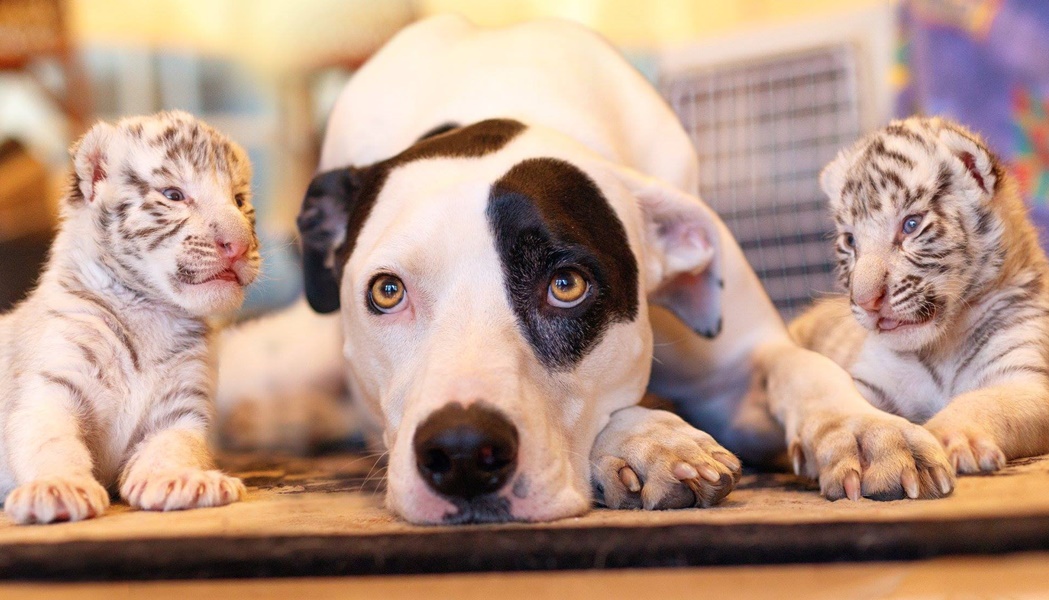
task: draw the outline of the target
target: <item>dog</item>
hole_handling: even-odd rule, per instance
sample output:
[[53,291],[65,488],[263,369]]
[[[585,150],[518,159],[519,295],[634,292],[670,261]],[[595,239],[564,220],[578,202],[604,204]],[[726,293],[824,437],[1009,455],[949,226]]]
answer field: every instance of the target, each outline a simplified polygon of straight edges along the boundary
[[[411,523],[545,521],[582,514],[594,504],[654,509],[714,505],[734,487],[743,462],[771,465],[789,455],[797,472],[816,478],[827,498],[900,498],[916,477],[924,497],[948,494],[954,479],[935,478],[936,469],[953,474],[939,444],[925,429],[871,407],[856,390],[849,375],[828,359],[797,347],[728,229],[698,197],[698,157],[677,118],[651,85],[600,36],[577,25],[550,19],[487,31],[455,16],[439,16],[405,28],[353,76],[336,102],[327,127],[318,173],[310,184],[299,217],[307,300],[318,313],[339,313],[317,339],[261,338],[321,329],[300,306],[230,337],[220,363],[220,397],[227,408],[248,402],[260,378],[289,393],[343,375],[352,397],[388,452],[387,506]],[[647,389],[672,403],[677,414],[638,405]],[[332,360],[340,343],[345,361]]]

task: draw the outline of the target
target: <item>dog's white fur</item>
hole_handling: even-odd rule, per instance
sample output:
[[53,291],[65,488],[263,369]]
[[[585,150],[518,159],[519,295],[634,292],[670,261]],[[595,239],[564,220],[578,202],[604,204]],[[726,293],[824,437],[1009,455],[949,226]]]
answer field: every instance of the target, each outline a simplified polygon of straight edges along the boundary
[[[239,480],[215,471],[206,442],[215,378],[207,318],[236,309],[243,301],[243,287],[257,276],[259,261],[249,198],[250,165],[244,151],[217,132],[184,113],[163,113],[94,126],[74,148],[74,182],[64,202],[62,223],[39,287],[14,311],[0,318],[0,481],[6,513],[18,523],[76,520],[97,516],[109,505],[109,487],[119,486],[120,495],[136,508],[163,510],[222,505],[238,499],[245,489]],[[242,258],[227,263],[219,243],[246,249]],[[187,198],[169,202],[160,191],[177,186]],[[187,283],[177,277],[180,272],[200,279]],[[223,271],[229,281],[204,279]]]
[[[589,480],[600,486],[609,505],[677,506],[682,491],[718,498],[729,489],[739,464],[708,436],[673,415],[636,406],[652,373],[651,389],[674,402],[682,414],[748,460],[771,461],[793,442],[797,467],[817,477],[829,498],[903,489],[899,481],[919,456],[949,468],[936,441],[921,428],[875,409],[858,394],[847,374],[828,359],[797,347],[728,230],[698,198],[698,160],[687,136],[661,97],[605,41],[583,28],[557,21],[541,21],[498,30],[480,30],[459,17],[432,18],[403,31],[355,75],[337,102],[329,123],[319,170],[367,164],[398,154],[433,126],[447,122],[470,124],[488,118],[515,118],[529,128],[499,151],[479,158],[443,158],[409,163],[392,171],[358,239],[342,280],[342,319],[350,394],[363,405],[390,451],[388,504],[411,522],[438,522],[454,508],[421,483],[410,451],[411,433],[419,422],[443,403],[484,398],[508,414],[522,434],[518,472],[527,478],[526,493],[510,496],[512,519],[543,520],[583,513],[591,505]],[[518,161],[533,156],[559,157],[585,171],[596,183],[623,223],[640,268],[640,314],[635,321],[613,325],[592,352],[567,374],[541,369],[523,338],[505,297],[499,261],[483,214],[490,185]],[[377,326],[360,305],[368,278],[378,267],[428,276],[404,280],[415,310],[400,324]],[[251,395],[239,389],[241,360],[222,360],[221,401],[232,407]],[[713,340],[703,339],[670,312],[648,302],[692,311],[708,330],[722,313],[725,327]],[[702,287],[724,278],[724,292]],[[691,293],[681,292],[682,280],[697,282]],[[326,355],[302,362],[329,365]]]

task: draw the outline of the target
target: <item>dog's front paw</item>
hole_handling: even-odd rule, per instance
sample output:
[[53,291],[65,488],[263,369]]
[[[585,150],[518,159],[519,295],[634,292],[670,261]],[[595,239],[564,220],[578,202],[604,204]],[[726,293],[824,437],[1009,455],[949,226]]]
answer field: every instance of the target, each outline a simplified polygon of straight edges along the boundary
[[826,414],[810,418],[789,450],[795,473],[818,479],[822,495],[832,500],[847,498],[857,500],[862,496],[879,500],[937,498],[950,494],[955,484],[954,473],[941,446],[927,430],[900,417],[884,413]]
[[598,436],[591,454],[591,475],[597,499],[609,508],[641,508],[652,510],[712,506],[724,499],[740,479],[741,467],[739,460],[721,446],[709,435],[694,428],[676,415],[665,411],[631,407],[616,412],[607,426]]
[[91,477],[58,477],[37,480],[26,483],[16,488],[9,494],[4,503],[4,509],[10,519],[19,524],[40,523],[49,523],[59,521],[77,521],[101,515],[109,505],[109,495],[103,486]]
[[133,507],[145,510],[167,511],[221,506],[236,502],[244,496],[246,491],[240,479],[225,475],[217,470],[205,470],[187,468],[183,469],[148,473],[141,476],[130,475],[121,487],[121,496]]
[[975,427],[958,427],[935,423],[935,419],[925,426],[942,444],[954,469],[957,474],[988,473],[1000,470],[1006,466],[1007,459],[997,442],[988,434]]

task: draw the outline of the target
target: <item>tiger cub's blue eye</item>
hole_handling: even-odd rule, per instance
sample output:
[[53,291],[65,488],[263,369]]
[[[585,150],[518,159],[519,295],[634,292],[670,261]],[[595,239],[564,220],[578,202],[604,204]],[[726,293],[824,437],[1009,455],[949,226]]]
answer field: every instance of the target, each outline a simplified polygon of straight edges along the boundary
[[903,223],[902,228],[902,232],[905,234],[910,234],[914,232],[922,221],[922,215],[911,215],[906,217]]
[[844,233],[843,236],[843,240],[846,246],[850,248],[855,248],[855,239],[852,233]]

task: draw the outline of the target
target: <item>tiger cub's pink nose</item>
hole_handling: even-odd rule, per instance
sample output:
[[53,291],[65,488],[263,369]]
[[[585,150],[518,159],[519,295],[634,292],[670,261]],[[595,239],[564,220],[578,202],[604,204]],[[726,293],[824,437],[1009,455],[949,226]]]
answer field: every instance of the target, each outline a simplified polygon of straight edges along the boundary
[[871,293],[863,295],[854,295],[853,299],[856,304],[867,311],[873,313],[878,312],[881,308],[885,299],[886,291],[885,287],[878,287]]
[[215,241],[217,247],[221,254],[231,263],[235,262],[243,258],[247,251],[247,243],[237,240],[228,240],[222,237],[217,237]]

